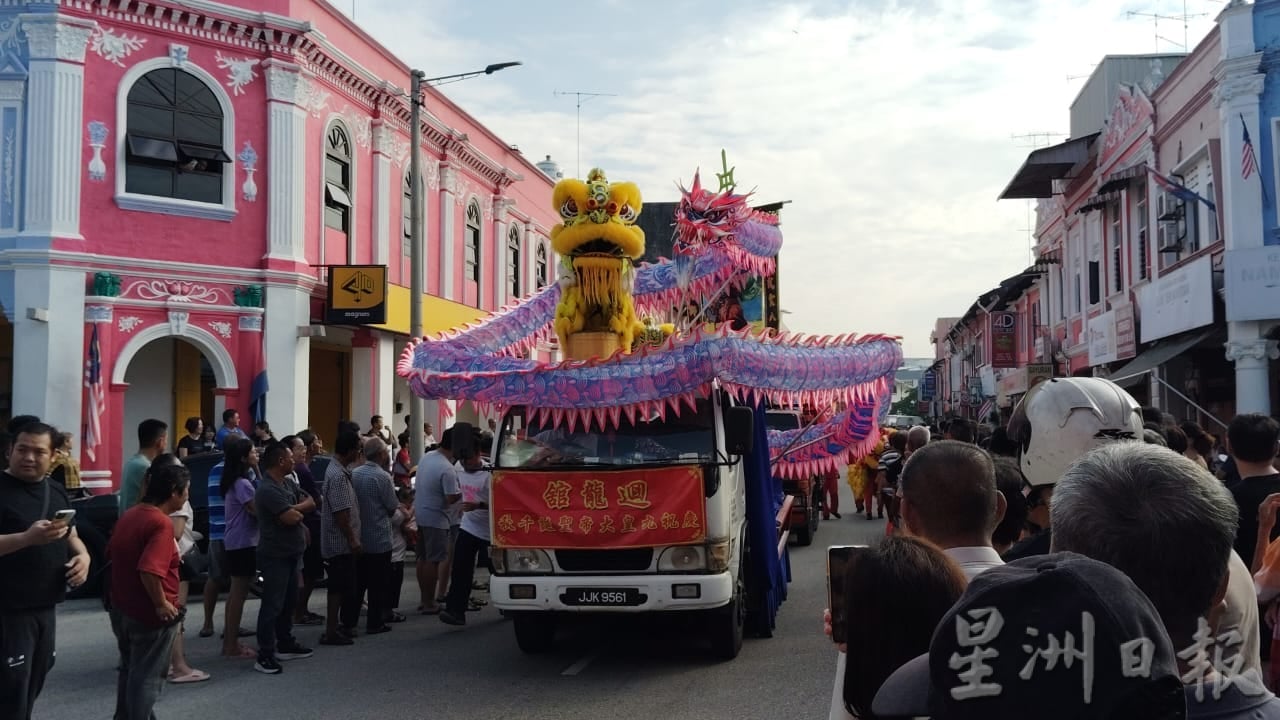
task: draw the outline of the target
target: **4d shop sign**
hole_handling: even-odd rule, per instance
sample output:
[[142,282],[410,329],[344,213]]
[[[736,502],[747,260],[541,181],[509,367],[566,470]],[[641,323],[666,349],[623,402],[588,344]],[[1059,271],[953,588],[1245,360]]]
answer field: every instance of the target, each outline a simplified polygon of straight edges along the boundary
[[1017,314],[1012,312],[1001,311],[990,313],[990,349],[991,367],[996,368],[1014,368],[1018,367],[1017,348]]

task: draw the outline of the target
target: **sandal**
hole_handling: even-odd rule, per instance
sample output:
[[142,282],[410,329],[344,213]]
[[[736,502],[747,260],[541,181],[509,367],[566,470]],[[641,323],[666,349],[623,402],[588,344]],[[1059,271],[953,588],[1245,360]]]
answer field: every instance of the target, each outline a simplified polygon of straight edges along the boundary
[[168,682],[175,684],[185,684],[202,682],[210,679],[210,674],[204,671],[193,668],[190,672],[180,676],[171,674],[168,677]]
[[441,606],[437,606],[433,608],[424,608],[418,611],[422,615],[428,615],[428,616],[440,614],[441,610]]
[[257,651],[246,645],[241,644],[235,654],[229,654],[223,653],[222,657],[234,659],[256,659],[258,655]]

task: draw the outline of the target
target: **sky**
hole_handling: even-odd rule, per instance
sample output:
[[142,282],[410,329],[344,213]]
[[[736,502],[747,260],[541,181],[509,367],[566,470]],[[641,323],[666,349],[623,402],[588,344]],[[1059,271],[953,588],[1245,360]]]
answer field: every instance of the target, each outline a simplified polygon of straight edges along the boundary
[[[330,0],[391,51],[432,77],[517,59],[524,65],[440,89],[535,162],[550,154],[570,177],[602,166],[611,179],[636,181],[648,202],[676,200],[676,182],[689,183],[695,170],[719,171],[723,148],[741,190],[753,189],[759,202],[791,201],[782,211],[781,302],[789,329],[812,334],[877,333],[901,336],[907,357],[933,356],[929,336],[937,317],[962,315],[978,295],[1031,264],[1028,201],[996,199],[1034,146],[1066,139],[1071,102],[1103,55],[1184,51],[1184,0],[853,0],[792,3],[757,0],[598,0],[588,3],[545,0]],[[1186,36],[1193,49],[1226,3],[1221,0],[1186,0]],[[609,93],[583,100],[580,142],[576,139],[577,100],[565,92]]]

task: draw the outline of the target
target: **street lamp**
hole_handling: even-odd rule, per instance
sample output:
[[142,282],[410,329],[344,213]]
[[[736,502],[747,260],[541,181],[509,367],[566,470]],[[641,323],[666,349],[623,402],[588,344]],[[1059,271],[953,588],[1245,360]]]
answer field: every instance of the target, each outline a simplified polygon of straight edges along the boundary
[[[424,85],[456,82],[481,75],[490,75],[501,70],[523,64],[517,61],[491,64],[480,70],[426,79],[423,71],[415,69],[411,71],[410,186],[411,207],[410,222],[411,303],[410,312],[410,333],[412,338],[421,338],[424,333],[421,302],[424,291],[423,257],[424,245],[422,218],[421,155],[420,157],[422,94]],[[411,392],[409,417],[410,454],[414,460],[420,459],[424,451],[424,435],[422,431],[424,419],[424,400]]]

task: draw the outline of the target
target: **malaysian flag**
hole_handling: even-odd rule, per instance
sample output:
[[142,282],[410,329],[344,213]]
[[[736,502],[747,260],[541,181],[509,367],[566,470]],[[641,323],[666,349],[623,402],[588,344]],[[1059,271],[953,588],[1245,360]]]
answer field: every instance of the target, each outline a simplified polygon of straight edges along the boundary
[[101,442],[101,417],[105,408],[105,392],[101,372],[101,357],[97,322],[94,324],[87,357],[84,384],[87,390],[86,418],[84,439],[82,444],[88,458],[92,461],[96,461],[96,448]]
[[1185,202],[1203,202],[1211,210],[1216,210],[1214,203],[1182,184],[1148,166],[1147,169],[1153,180],[1163,191]]
[[1243,141],[1241,164],[1242,178],[1247,181],[1257,169],[1257,162],[1255,153],[1248,129],[1242,114],[1239,115],[1242,123]]

